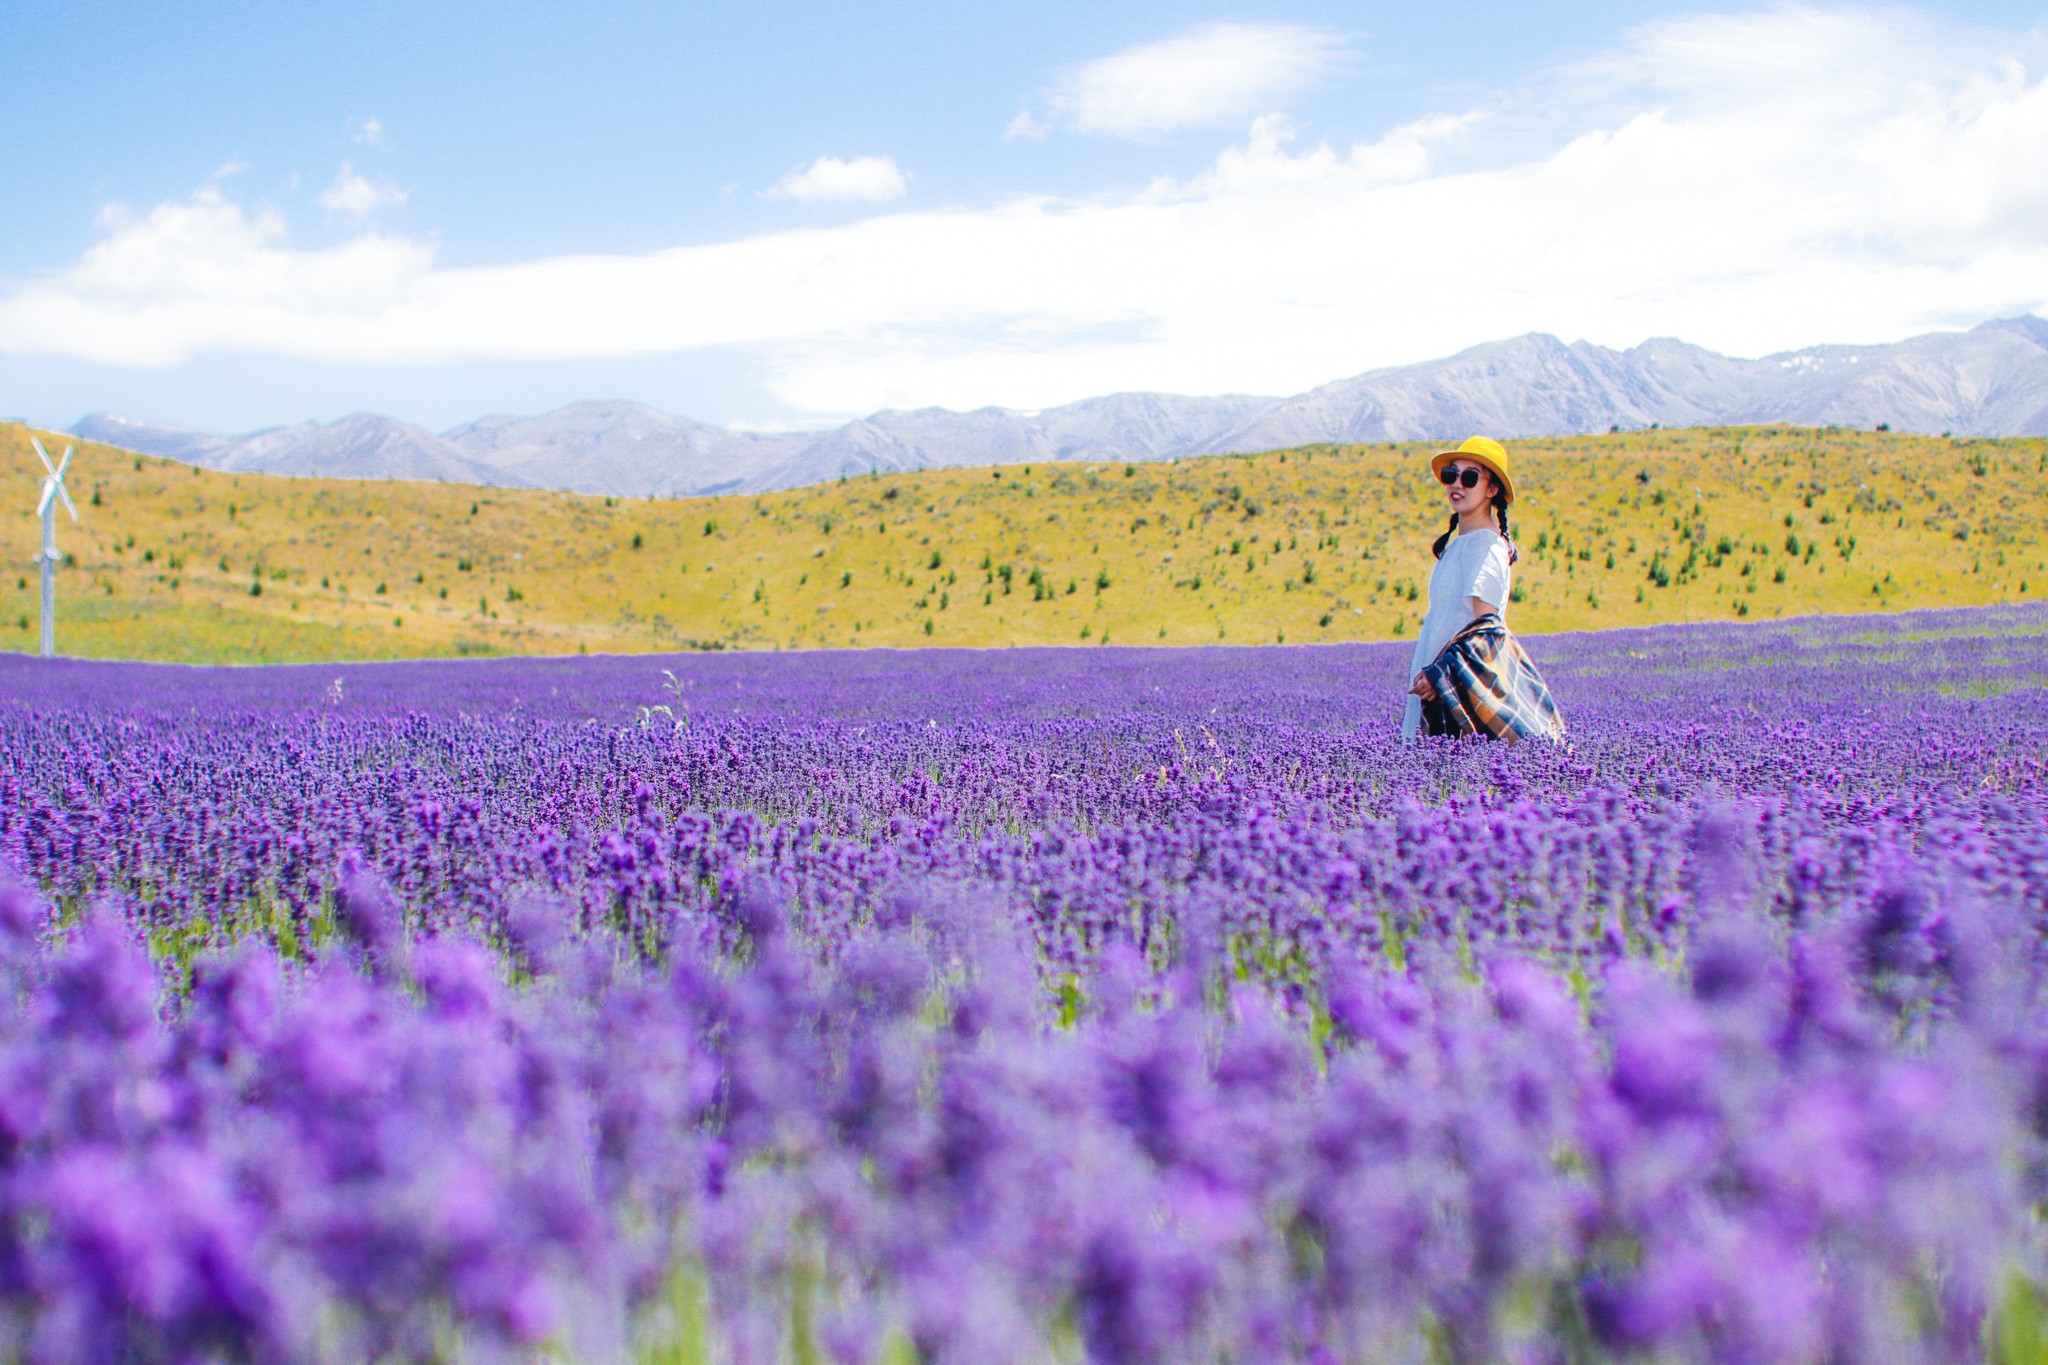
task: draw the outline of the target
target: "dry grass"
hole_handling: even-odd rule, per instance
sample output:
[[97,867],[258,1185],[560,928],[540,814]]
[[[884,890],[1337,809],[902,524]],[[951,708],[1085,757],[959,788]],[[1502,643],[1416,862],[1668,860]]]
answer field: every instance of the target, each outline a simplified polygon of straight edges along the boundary
[[[217,474],[92,444],[80,449],[71,478],[84,524],[60,520],[59,649],[68,654],[191,661],[267,661],[704,648],[1325,641],[1413,637],[1442,510],[1420,444],[1395,444],[1129,464],[1059,464],[867,477],[772,495],[656,501],[445,485]],[[2048,441],[1983,441],[1802,428],[1718,428],[1516,442],[1518,568],[1510,621],[1522,632],[2010,601],[2048,593]],[[36,648],[36,464],[24,427],[0,426],[0,485],[15,490],[0,520],[0,649]]]

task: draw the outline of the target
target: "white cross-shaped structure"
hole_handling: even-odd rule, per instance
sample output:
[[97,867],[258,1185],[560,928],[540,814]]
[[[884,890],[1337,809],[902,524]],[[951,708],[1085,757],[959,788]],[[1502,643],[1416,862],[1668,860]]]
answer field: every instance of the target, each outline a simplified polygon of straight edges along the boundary
[[74,453],[74,447],[67,446],[61,459],[54,464],[38,437],[32,437],[32,443],[46,470],[37,511],[42,520],[41,581],[41,656],[48,658],[54,655],[55,568],[62,557],[55,544],[55,505],[60,499],[75,524],[80,520],[64,482],[64,477]]

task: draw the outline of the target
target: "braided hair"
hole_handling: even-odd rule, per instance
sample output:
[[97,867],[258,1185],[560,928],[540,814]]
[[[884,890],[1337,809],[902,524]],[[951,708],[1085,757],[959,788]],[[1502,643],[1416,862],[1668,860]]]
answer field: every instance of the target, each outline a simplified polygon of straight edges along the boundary
[[[1518,554],[1510,529],[1508,506],[1505,493],[1498,479],[1489,472],[1489,477],[1494,486],[1491,504],[1501,537],[1508,545],[1510,566],[1518,561]],[[1457,533],[1460,519],[1458,513],[1454,511],[1450,513],[1446,530],[1433,543],[1431,549],[1433,558],[1440,560],[1449,542]]]
[[1459,514],[1454,511],[1450,513],[1447,529],[1432,543],[1432,557],[1440,560],[1449,542],[1457,532],[1459,521]]

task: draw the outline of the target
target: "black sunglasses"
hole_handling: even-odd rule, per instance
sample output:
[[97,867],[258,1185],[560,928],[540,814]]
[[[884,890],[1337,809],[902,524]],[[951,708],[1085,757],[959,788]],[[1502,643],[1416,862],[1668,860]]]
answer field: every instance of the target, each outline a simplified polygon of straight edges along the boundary
[[1468,489],[1476,487],[1482,476],[1482,471],[1478,467],[1467,466],[1460,469],[1446,467],[1439,471],[1440,480],[1447,487],[1458,484]]

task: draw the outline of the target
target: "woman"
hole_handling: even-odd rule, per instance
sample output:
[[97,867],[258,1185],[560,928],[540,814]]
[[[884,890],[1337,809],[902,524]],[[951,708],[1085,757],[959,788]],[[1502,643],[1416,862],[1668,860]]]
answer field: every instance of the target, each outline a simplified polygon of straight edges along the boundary
[[1450,507],[1449,527],[1431,546],[1437,561],[1429,583],[1429,605],[1410,664],[1414,673],[1403,721],[1404,741],[1420,735],[1484,736],[1511,741],[1534,737],[1561,739],[1565,729],[1544,682],[1503,621],[1517,555],[1510,535],[1508,508],[1515,498],[1505,449],[1495,440],[1474,435],[1455,450],[1436,453],[1431,470],[1443,484]]

